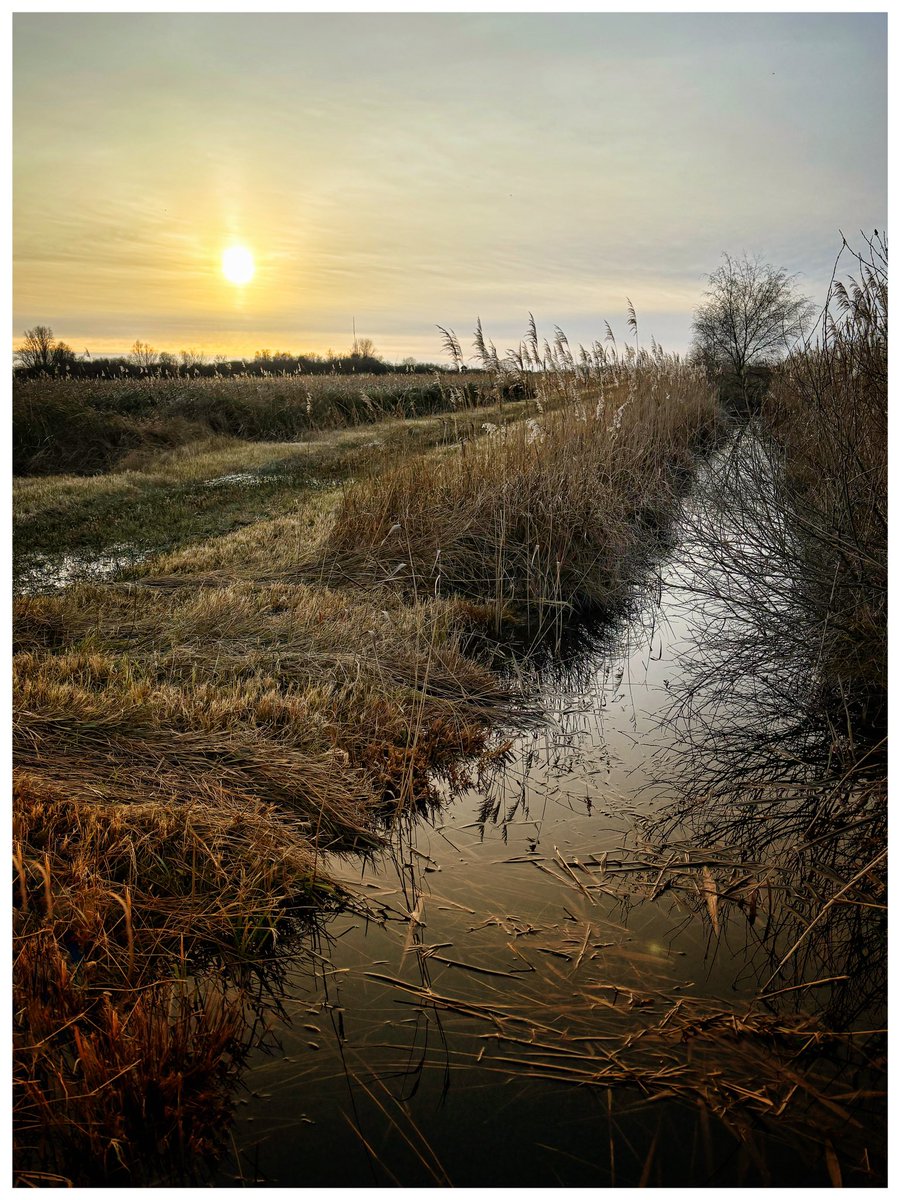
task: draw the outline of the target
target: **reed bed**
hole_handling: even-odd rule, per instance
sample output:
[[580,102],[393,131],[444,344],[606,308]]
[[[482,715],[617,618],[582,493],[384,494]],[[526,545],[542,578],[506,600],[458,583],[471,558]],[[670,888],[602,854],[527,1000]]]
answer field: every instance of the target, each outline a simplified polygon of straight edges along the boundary
[[[887,387],[888,306],[886,241],[877,235],[858,253],[844,242],[829,297],[816,333],[802,352],[791,356],[777,373],[763,416],[784,459],[782,489],[797,533],[797,572],[806,608],[814,617],[819,637],[818,659],[836,698],[864,723],[883,722],[887,658],[887,486],[888,480]],[[851,273],[842,280],[836,276],[843,262]]]
[[[55,595],[18,598],[15,607],[16,908],[15,912],[17,1157],[22,1182],[46,1182],[91,1160],[80,1179],[143,1182],[216,1152],[250,1023],[245,987],[233,984],[237,967],[252,971],[281,950],[298,914],[347,900],[325,875],[321,856],[371,849],[400,815],[432,808],[502,752],[490,732],[523,704],[475,652],[506,611],[559,628],[564,612],[612,605],[629,585],[674,508],[698,452],[716,435],[715,399],[693,370],[660,355],[598,359],[577,372],[564,360],[543,371],[538,386],[490,366],[483,395],[499,406],[506,395],[536,392],[529,422],[510,404],[496,427],[472,433],[469,412],[451,447],[391,465],[347,488],[336,514],[326,498],[148,564],[135,582],[76,586]],[[296,407],[298,381],[263,381],[266,399]],[[212,381],[200,399],[218,405],[220,381]],[[247,381],[227,381],[234,399]],[[195,420],[186,407],[171,419]]]
[[280,514],[296,514],[351,478],[381,471],[384,465],[410,453],[476,436],[482,423],[503,414],[509,420],[526,413],[528,401],[501,401],[482,408],[465,407],[462,393],[458,405],[441,413],[415,418],[391,418],[357,426],[305,431],[301,440],[254,442],[226,435],[206,436],[168,449],[145,445],[104,473],[89,475],[33,475],[16,478],[13,490],[14,581],[21,591],[51,589],[91,578],[93,573],[113,574],[117,563],[128,566],[153,554],[215,538],[246,525],[260,527]]
[[[796,998],[810,978],[843,977],[816,1002],[824,1021],[834,1030],[848,1029],[862,1014],[883,1009],[886,986],[887,799],[887,318],[886,245],[876,237],[853,260],[847,282],[834,281],[816,331],[805,346],[775,370],[768,397],[708,478],[705,511],[728,514],[725,520],[689,519],[688,535],[698,548],[685,586],[706,626],[705,653],[673,690],[673,718],[684,738],[682,759],[670,764],[684,799],[660,817],[649,835],[660,845],[675,836],[707,846],[710,829],[737,857],[764,863],[782,902],[767,917],[769,935],[754,956],[770,987]],[[737,903],[751,903],[738,887]]]
[[713,392],[695,370],[662,355],[607,362],[581,379],[573,370],[557,372],[557,406],[544,411],[539,392],[535,415],[524,422],[486,426],[477,442],[464,442],[437,458],[410,460],[347,488],[327,541],[321,569],[326,577],[392,586],[408,597],[454,594],[493,606],[497,628],[511,615],[539,629],[560,627],[565,614],[606,612],[619,601],[650,556],[656,538],[670,520],[698,454],[715,438],[718,412]]

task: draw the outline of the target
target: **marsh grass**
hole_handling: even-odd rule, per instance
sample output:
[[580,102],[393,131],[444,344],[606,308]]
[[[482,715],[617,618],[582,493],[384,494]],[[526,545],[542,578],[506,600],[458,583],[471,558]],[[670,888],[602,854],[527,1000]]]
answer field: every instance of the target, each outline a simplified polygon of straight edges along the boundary
[[[115,556],[133,560],[223,535],[237,528],[297,512],[321,492],[332,492],[350,478],[381,472],[383,465],[409,453],[475,436],[481,423],[470,407],[419,418],[384,420],[353,428],[308,431],[301,442],[251,442],[223,435],[207,437],[170,449],[145,450],[128,458],[116,470],[94,475],[43,475],[20,477],[14,481],[14,579],[21,590],[53,590],[55,568],[62,586],[91,577],[92,568]],[[503,409],[509,419],[525,414],[528,404],[509,401]],[[487,407],[481,419],[495,417],[499,409]],[[130,556],[121,553],[122,547],[131,548]]]
[[463,654],[459,632],[471,617],[446,604],[378,611],[325,589],[247,583],[216,588],[87,587],[17,602],[15,668],[15,900],[16,1158],[23,1182],[49,1171],[80,1182],[176,1177],[217,1152],[248,1033],[245,992],[232,984],[235,966],[254,969],[290,942],[297,915],[352,901],[329,882],[321,855],[376,846],[395,811],[436,805],[435,776],[461,784],[468,762],[487,751],[491,724],[510,699],[495,677]]
[[[708,510],[728,514],[725,521],[694,520],[688,534],[699,548],[686,586],[705,627],[705,652],[673,692],[673,720],[682,732],[684,754],[674,769],[684,800],[657,821],[653,835],[659,845],[676,835],[707,846],[710,830],[740,858],[766,865],[769,883],[783,897],[755,957],[769,988],[796,1000],[810,979],[842,976],[816,1003],[829,1027],[843,1031],[866,1013],[883,1009],[886,983],[887,799],[886,675],[887,671],[887,320],[886,245],[874,239],[854,261],[854,274],[845,284],[834,282],[816,334],[776,371],[760,413],[732,443],[708,478]],[[749,893],[716,891],[749,906],[759,894],[752,874]]]
[[619,601],[645,563],[655,538],[672,518],[683,483],[691,475],[696,457],[716,437],[717,409],[712,393],[693,369],[662,356],[603,367],[583,381],[569,368],[554,372],[555,388],[543,381],[537,393],[555,391],[555,408],[540,406],[527,422],[484,424],[483,436],[428,459],[411,459],[346,489],[325,547],[321,568],[323,576],[393,587],[411,598],[454,593],[494,607],[496,628],[512,616],[541,630],[560,629],[566,614],[603,612]]
[[775,377],[763,416],[783,457],[782,493],[797,537],[797,574],[806,607],[816,624],[819,638],[818,661],[836,699],[864,724],[883,721],[887,652],[887,370],[888,314],[886,241],[875,236],[859,254],[843,243],[841,257],[852,273],[843,282],[835,275],[818,331],[801,354],[793,355]]
[[[883,1184],[886,1159],[886,1022],[887,804],[884,694],[886,657],[886,250],[874,240],[847,284],[836,286],[818,337],[776,370],[761,410],[721,447],[681,527],[694,556],[680,586],[705,628],[692,671],[673,691],[672,720],[683,737],[681,757],[661,763],[667,784],[680,787],[683,798],[639,825],[633,844],[616,854],[576,858],[531,852],[509,862],[528,863],[571,893],[571,910],[599,914],[555,940],[507,920],[517,953],[534,974],[464,962],[453,950],[421,955],[458,968],[435,983],[372,971],[369,977],[438,1020],[442,1014],[482,1025],[481,1048],[459,1062],[506,1075],[598,1092],[612,1107],[641,1106],[648,1112],[674,1105],[717,1122],[733,1136],[745,1170],[765,1185],[780,1181],[773,1148],[808,1164],[808,1177],[833,1186]],[[720,957],[733,966],[735,995],[705,996],[672,984],[655,965],[642,981],[639,958],[623,971],[599,915],[617,899],[626,914],[640,904],[667,906],[675,919],[705,930],[709,964]],[[611,1182],[618,1155],[629,1156],[639,1184],[668,1182],[662,1115],[642,1147],[630,1124],[619,1139],[609,1132]],[[401,526],[404,512],[395,502],[380,527]],[[453,979],[466,971],[479,972],[479,992]],[[488,572],[459,587],[476,594]]]
[[249,993],[235,972],[273,954],[286,914],[304,914],[339,901],[339,892],[315,875],[312,855],[295,822],[263,802],[229,805],[227,795],[179,805],[134,797],[131,803],[113,803],[19,768],[14,788],[14,1080],[16,1167],[21,1184],[58,1181],[145,1183],[183,1171],[188,1175],[219,1149],[242,1055],[255,1042]]

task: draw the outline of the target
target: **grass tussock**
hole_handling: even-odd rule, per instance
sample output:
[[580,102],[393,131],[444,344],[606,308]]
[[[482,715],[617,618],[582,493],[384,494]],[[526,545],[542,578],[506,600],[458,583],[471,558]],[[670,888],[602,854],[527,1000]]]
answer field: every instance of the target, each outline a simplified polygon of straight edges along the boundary
[[287,912],[296,914],[337,900],[335,889],[316,877],[312,852],[296,822],[262,802],[229,806],[226,795],[180,804],[143,801],[112,803],[18,768],[14,784],[13,1043],[16,1168],[20,1183],[148,1183],[183,1169],[189,1175],[219,1149],[242,1056],[253,1040],[247,996],[234,977],[234,968],[274,952]]
[[492,718],[506,709],[508,697],[492,675],[464,654],[458,630],[465,616],[449,604],[378,611],[326,589],[245,584],[219,588],[87,588],[19,601],[15,659],[15,918],[16,1156],[22,1182],[56,1174],[80,1182],[178,1177],[218,1149],[242,1053],[252,1040],[246,997],[231,981],[235,964],[257,965],[284,945],[297,915],[344,899],[322,873],[320,853],[376,845],[380,824],[396,811],[437,802],[435,779],[464,782],[466,761],[486,754]]
[[[317,827],[319,841],[364,838],[371,814],[385,798],[401,800],[401,779],[383,793],[367,774],[374,744],[393,747],[392,759],[412,754],[417,737],[473,748],[509,699],[494,677],[464,654],[459,629],[469,615],[453,604],[372,610],[365,598],[294,584],[193,587],[176,587],[85,588],[57,597],[37,597],[19,601],[19,652],[14,661],[18,715],[15,730],[17,762],[67,779],[73,787],[83,773],[88,787],[122,803],[145,792],[182,798],[226,789],[237,799],[256,795],[277,799]],[[414,799],[425,800],[430,792],[418,790]]]

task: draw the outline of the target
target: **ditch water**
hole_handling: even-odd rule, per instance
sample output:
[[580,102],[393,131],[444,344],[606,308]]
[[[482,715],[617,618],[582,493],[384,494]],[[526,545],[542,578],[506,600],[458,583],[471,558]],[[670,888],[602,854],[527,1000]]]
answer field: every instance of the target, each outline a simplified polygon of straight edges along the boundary
[[[562,659],[522,668],[539,696],[544,718],[535,726],[506,732],[507,754],[472,787],[396,831],[389,849],[375,859],[329,861],[328,869],[365,896],[365,910],[334,917],[278,983],[268,1045],[252,1053],[237,1102],[233,1149],[214,1182],[283,1186],[670,1186],[801,1185],[877,1182],[884,1125],[878,1098],[863,1101],[865,1115],[844,1109],[851,1089],[877,1092],[883,1081],[867,1057],[862,1065],[840,1037],[820,1051],[817,1020],[847,981],[846,962],[792,954],[787,970],[773,970],[805,924],[780,920],[780,905],[793,903],[786,859],[772,866],[772,838],[759,853],[707,818],[702,842],[685,827],[678,765],[709,753],[672,709],[698,662],[709,662],[709,639],[741,614],[697,599],[699,507],[710,504],[702,486],[688,497],[679,536],[626,617]],[[883,1024],[878,985],[846,1025],[863,1031]],[[740,723],[747,709],[719,697],[709,723]],[[660,814],[681,803],[683,815],[660,832]]]

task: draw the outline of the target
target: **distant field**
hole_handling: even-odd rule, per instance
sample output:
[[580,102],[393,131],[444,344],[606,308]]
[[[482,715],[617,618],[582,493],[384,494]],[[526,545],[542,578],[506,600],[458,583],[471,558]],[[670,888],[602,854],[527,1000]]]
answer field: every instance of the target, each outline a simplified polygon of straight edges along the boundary
[[388,418],[362,425],[306,432],[301,439],[261,441],[214,433],[173,448],[144,448],[125,464],[97,474],[41,474],[16,477],[13,487],[14,584],[19,591],[51,590],[82,580],[106,578],[122,567],[132,566],[152,552],[165,551],[232,531],[253,521],[287,515],[316,495],[330,492],[353,478],[380,472],[386,464],[413,451],[474,439],[484,424],[520,419],[535,406],[526,401],[508,402],[406,419]]
[[[129,379],[117,380],[17,379],[13,386],[13,466],[15,475],[91,474],[117,467],[140,467],[156,453],[215,435],[251,440],[286,441],[323,429],[350,427],[390,418],[403,419],[478,406],[505,398],[485,375],[474,373],[463,375],[303,375]],[[504,385],[509,398],[522,393],[522,384]]]

